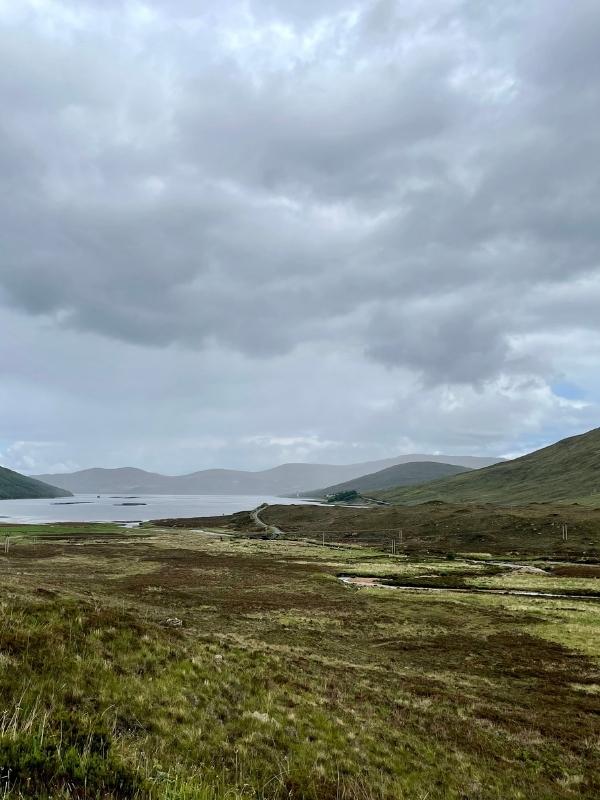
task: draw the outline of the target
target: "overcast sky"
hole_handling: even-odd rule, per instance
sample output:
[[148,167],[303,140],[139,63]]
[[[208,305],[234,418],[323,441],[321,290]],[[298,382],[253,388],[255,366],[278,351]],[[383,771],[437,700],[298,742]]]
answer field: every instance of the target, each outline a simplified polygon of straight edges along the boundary
[[213,466],[260,468],[286,461],[348,462],[418,451],[510,456],[600,424],[600,3],[596,0],[231,0],[0,0],[0,464],[26,472],[62,471],[91,466],[130,465],[176,473]]

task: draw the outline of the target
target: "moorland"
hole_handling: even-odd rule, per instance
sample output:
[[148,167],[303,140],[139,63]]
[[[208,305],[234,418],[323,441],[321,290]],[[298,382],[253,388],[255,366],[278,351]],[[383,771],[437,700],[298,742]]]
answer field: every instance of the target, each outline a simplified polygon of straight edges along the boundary
[[[260,518],[280,523],[278,536],[239,517],[148,525],[131,530],[105,525],[6,526],[0,530],[0,692],[3,708],[0,736],[1,788],[5,798],[257,798],[455,800],[597,798],[600,792],[600,645],[596,634],[600,617],[600,571],[582,533],[569,553],[546,547],[545,537],[532,535],[535,546],[517,556],[511,541],[499,565],[500,548],[491,539],[481,542],[454,540],[452,552],[443,553],[447,536],[392,554],[387,537],[363,539],[347,518],[328,525],[329,537],[312,536],[309,526],[287,533],[278,507],[263,509]],[[532,589],[542,596],[470,592],[463,589]],[[326,508],[318,513],[344,514],[347,510]],[[385,521],[371,518],[371,530]]]
[[[267,505],[228,516],[157,520],[129,529],[107,524],[0,525],[0,790],[4,798],[75,800],[447,800],[592,800],[600,796],[600,517],[597,486],[600,433],[598,429],[509,462],[383,493],[384,504],[320,505]],[[382,486],[380,473],[362,484]]]

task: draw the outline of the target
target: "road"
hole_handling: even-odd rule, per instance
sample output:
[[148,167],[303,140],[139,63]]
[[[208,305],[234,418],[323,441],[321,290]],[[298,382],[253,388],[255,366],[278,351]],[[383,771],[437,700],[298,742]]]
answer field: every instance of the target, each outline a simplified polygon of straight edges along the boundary
[[257,507],[257,508],[250,512],[250,516],[257,526],[264,530],[273,538],[277,538],[283,535],[283,531],[276,526],[265,523],[259,516],[260,512],[267,508],[269,504],[263,503]]

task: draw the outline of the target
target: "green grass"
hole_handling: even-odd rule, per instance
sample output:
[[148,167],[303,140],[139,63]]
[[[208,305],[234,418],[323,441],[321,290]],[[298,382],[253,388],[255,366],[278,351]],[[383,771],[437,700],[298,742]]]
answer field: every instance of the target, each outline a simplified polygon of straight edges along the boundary
[[564,593],[579,594],[594,593],[600,597],[600,578],[583,578],[555,576],[551,574],[529,574],[517,572],[512,572],[492,576],[476,577],[468,581],[469,586],[485,588],[497,588],[536,591],[552,593]]
[[375,490],[382,490],[392,487],[412,485],[470,471],[469,468],[444,463],[426,462],[412,462],[393,466],[380,471],[324,488],[302,493],[305,497],[321,497],[354,491],[361,493],[368,493]]
[[[433,596],[383,590],[358,590],[342,585],[336,576],[348,570],[412,575],[430,571],[450,577],[464,570],[475,580],[487,567],[443,559],[395,559],[375,548],[344,547],[334,550],[311,543],[218,537],[181,531],[71,537],[18,541],[6,556],[0,548],[0,691],[3,713],[0,729],[0,790],[8,798],[168,798],[175,800],[242,798],[460,800],[597,798],[599,791],[600,639],[597,635],[600,604],[444,593]],[[169,627],[167,619],[180,618],[181,627]]]
[[0,500],[5,499],[51,498],[72,496],[70,492],[50,485],[15,472],[6,468],[0,467]]
[[436,501],[459,503],[494,503],[504,505],[516,505],[537,502],[580,502],[590,506],[600,506],[600,427],[582,435],[569,438],[520,458],[449,478],[438,480],[416,487],[400,487],[382,492],[376,492],[376,496],[391,502],[412,504]]
[[[124,529],[122,525],[110,523],[90,523],[82,522],[35,524],[20,524],[0,522],[0,540],[6,537],[28,538],[33,537],[74,537],[82,535],[91,535],[95,536],[111,534],[123,535]],[[139,529],[133,528],[129,532],[134,536]]]

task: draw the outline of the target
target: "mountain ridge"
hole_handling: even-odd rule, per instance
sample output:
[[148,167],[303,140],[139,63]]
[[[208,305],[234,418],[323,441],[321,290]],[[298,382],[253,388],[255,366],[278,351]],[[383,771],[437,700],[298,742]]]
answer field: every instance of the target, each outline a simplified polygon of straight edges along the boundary
[[304,497],[312,497],[317,498],[330,496],[341,492],[354,491],[361,493],[424,483],[440,478],[451,476],[472,470],[468,467],[428,461],[421,462],[409,462],[392,466],[357,478],[320,489],[302,493]]
[[92,468],[71,473],[34,475],[35,479],[49,482],[75,493],[186,494],[248,494],[293,495],[308,491],[317,486],[327,486],[360,477],[400,463],[431,461],[439,463],[454,463],[458,466],[483,466],[495,462],[499,459],[471,456],[458,456],[409,454],[392,458],[342,465],[301,463],[288,463],[264,470],[254,471],[219,469],[202,470],[182,475],[166,475],[150,472],[132,467],[108,468]]
[[393,503],[415,504],[434,501],[466,503],[494,503],[498,505],[515,505],[534,502],[586,502],[600,506],[600,427],[584,433],[569,437],[518,458],[489,466],[476,471],[407,488],[401,487],[376,493],[377,497]]

